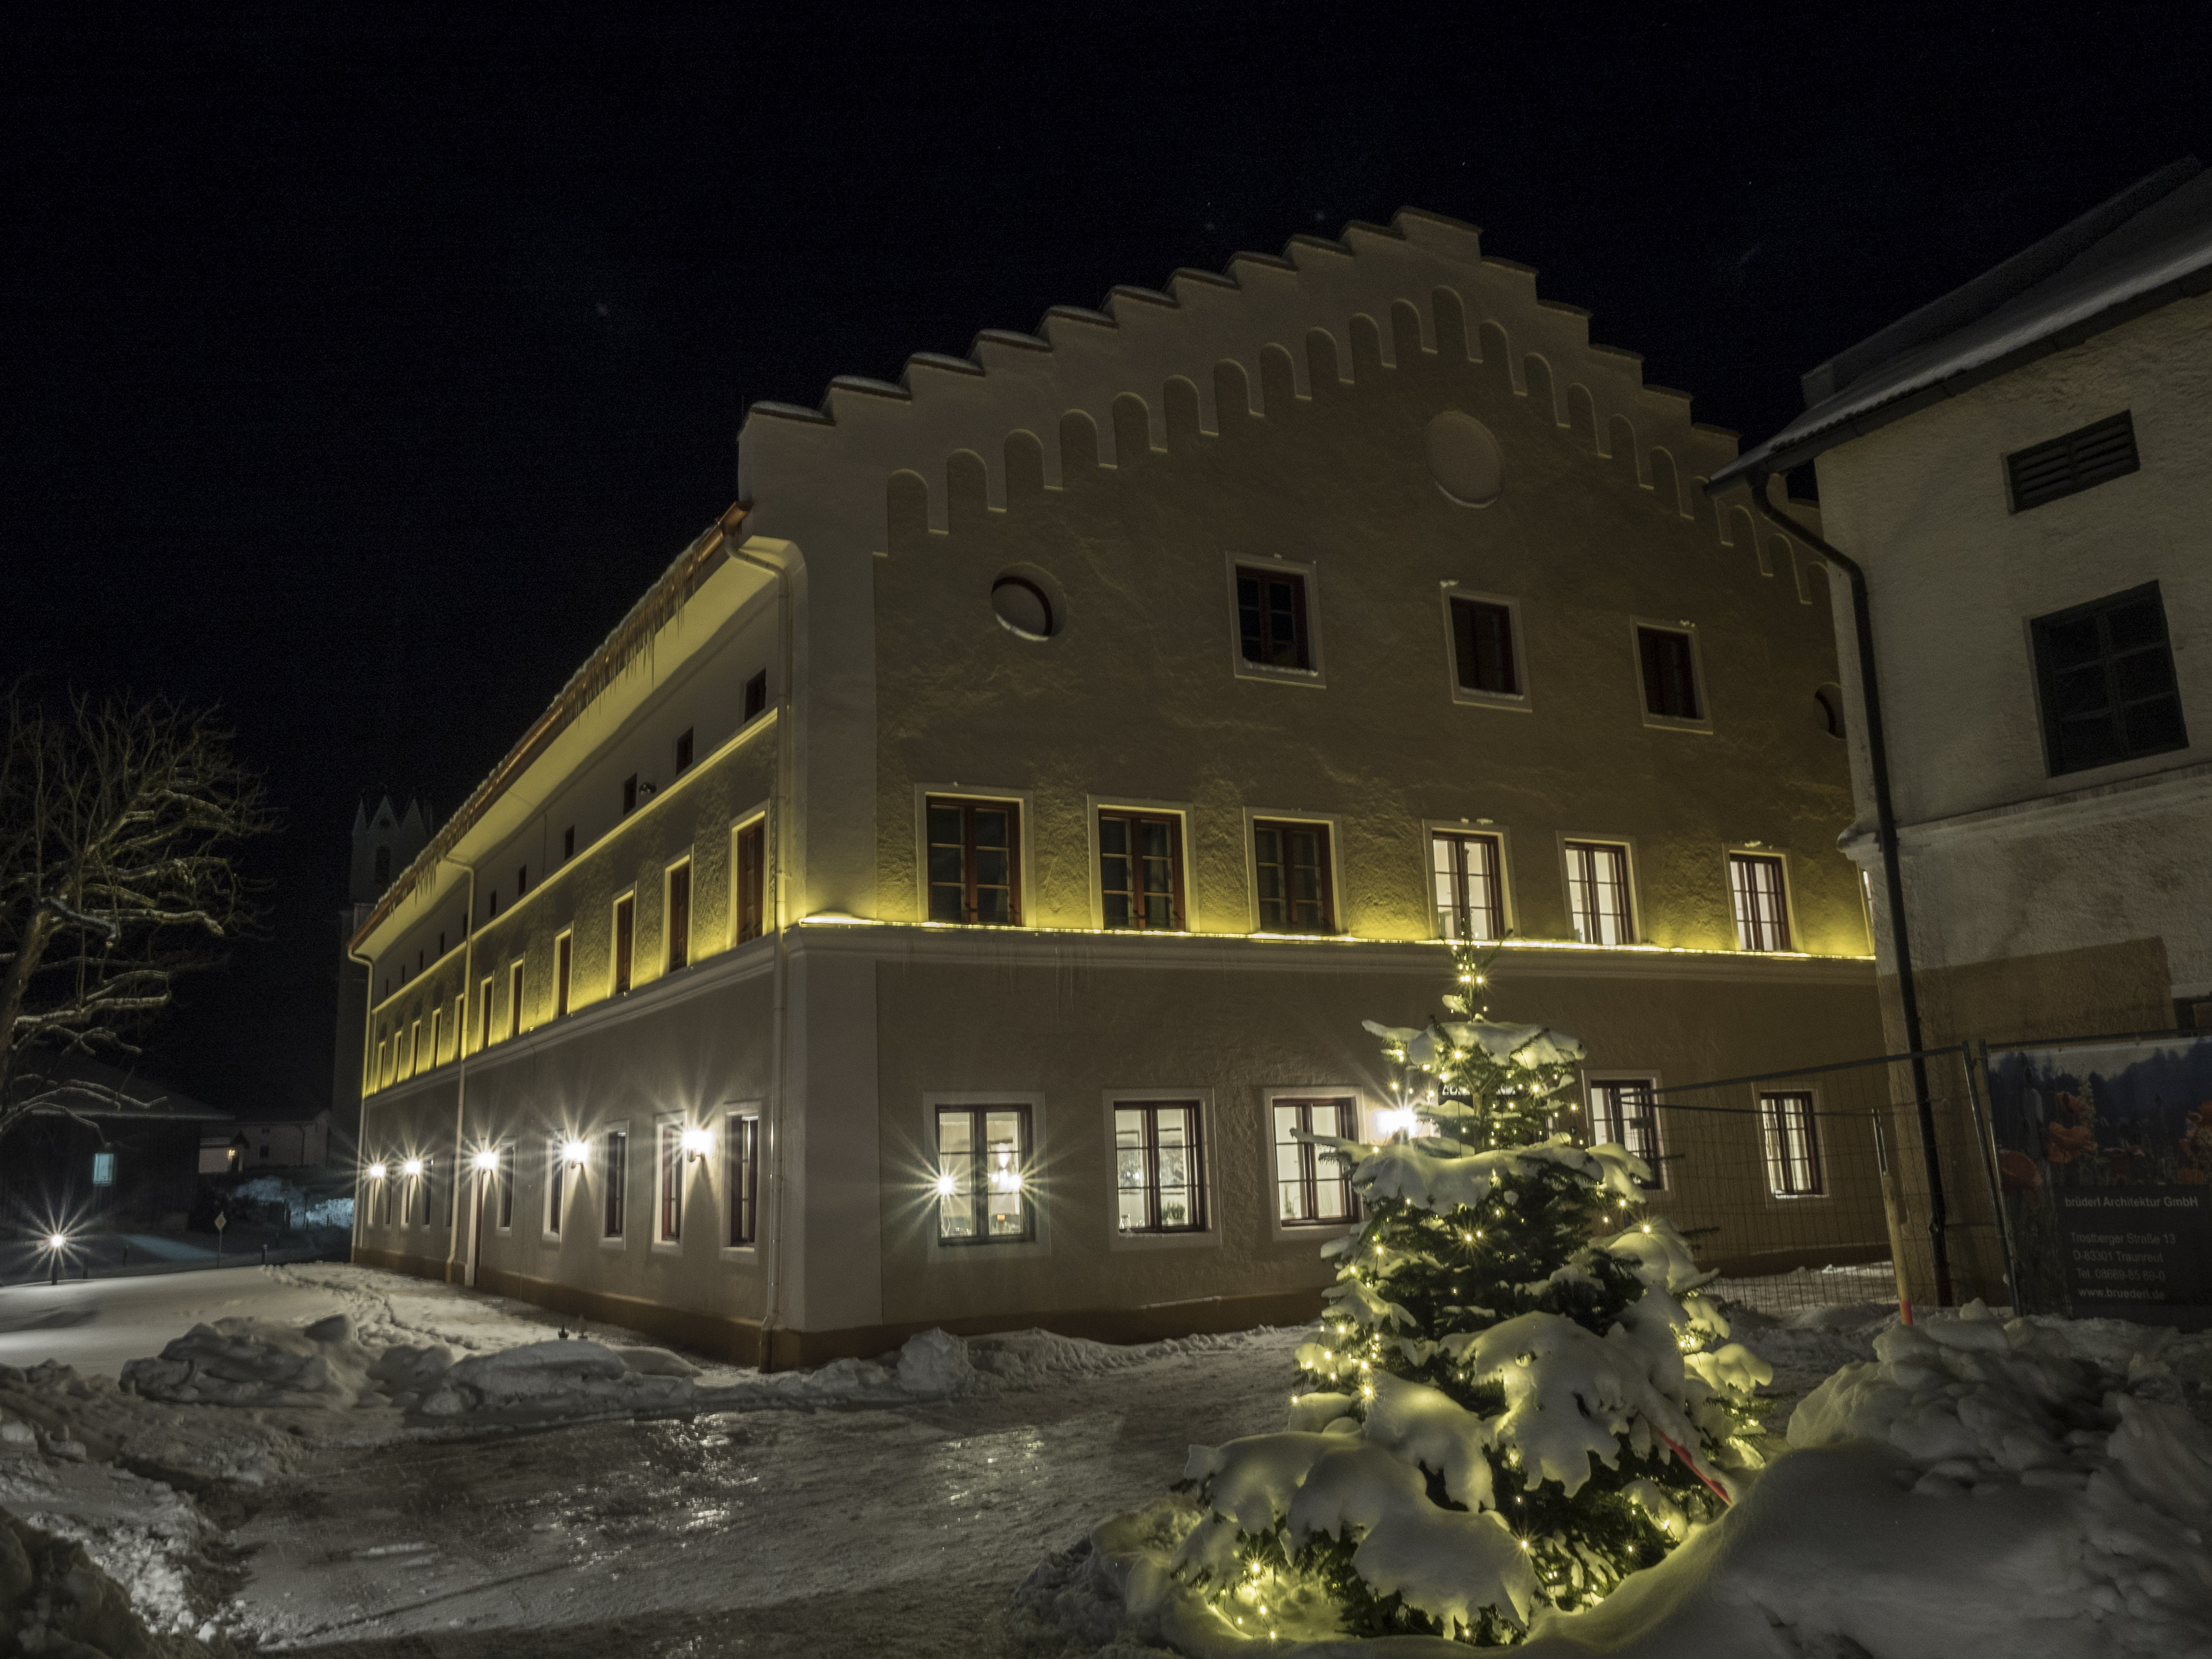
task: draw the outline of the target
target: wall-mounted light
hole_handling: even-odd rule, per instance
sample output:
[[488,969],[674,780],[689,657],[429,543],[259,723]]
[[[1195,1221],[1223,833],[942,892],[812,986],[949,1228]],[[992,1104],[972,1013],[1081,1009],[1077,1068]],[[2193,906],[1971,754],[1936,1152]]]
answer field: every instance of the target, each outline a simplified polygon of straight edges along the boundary
[[581,1168],[588,1159],[589,1148],[584,1140],[571,1138],[564,1141],[560,1151],[562,1162],[572,1167]]
[[402,1164],[402,1171],[404,1176],[410,1177],[419,1177],[423,1173],[424,1168],[423,1159],[416,1158],[409,1158]]
[[951,1172],[942,1172],[936,1177],[934,1184],[935,1190],[939,1195],[947,1197],[955,1195],[957,1189],[957,1180]]
[[496,1149],[486,1148],[476,1153],[472,1161],[475,1169],[481,1173],[492,1173],[497,1170],[500,1162],[500,1156]]
[[388,1173],[387,1165],[380,1161],[368,1165],[366,1172],[369,1180],[380,1182],[386,1179]]
[[684,1128],[681,1133],[681,1146],[684,1154],[691,1160],[702,1159],[711,1152],[714,1145],[714,1136],[711,1130],[700,1126],[690,1126]]
[[1417,1115],[1413,1109],[1379,1109],[1375,1115],[1374,1122],[1376,1132],[1382,1139],[1389,1140],[1401,1135],[1410,1135],[1417,1126]]

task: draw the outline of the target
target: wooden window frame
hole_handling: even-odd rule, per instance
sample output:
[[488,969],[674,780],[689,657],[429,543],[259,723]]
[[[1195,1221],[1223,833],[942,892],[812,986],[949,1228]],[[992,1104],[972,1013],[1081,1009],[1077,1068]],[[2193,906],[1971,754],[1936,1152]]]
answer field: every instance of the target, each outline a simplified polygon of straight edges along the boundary
[[[1180,811],[1124,805],[1103,805],[1093,807],[1093,830],[1096,842],[1094,872],[1097,889],[1099,926],[1105,930],[1139,932],[1189,932],[1184,859],[1185,821]],[[1164,825],[1169,832],[1170,885],[1170,921],[1164,927],[1152,927],[1144,918],[1143,901],[1151,896],[1141,878],[1142,855],[1134,851],[1139,827],[1149,824]],[[1108,889],[1105,884],[1105,861],[1108,856],[1105,828],[1109,822],[1126,825],[1132,850],[1125,854],[1132,876],[1130,920],[1118,925],[1107,918]]]
[[[1440,584],[1447,685],[1452,700],[1457,703],[1524,712],[1533,709],[1529,691],[1528,665],[1519,600],[1510,596],[1464,588],[1450,580]],[[1462,606],[1484,608],[1503,612],[1506,618],[1508,645],[1516,690],[1504,693],[1466,684],[1461,623]]]
[[[1278,1232],[1304,1233],[1314,1229],[1347,1228],[1360,1221],[1361,1205],[1346,1171],[1343,1182],[1345,1212],[1335,1215],[1320,1215],[1320,1150],[1309,1142],[1278,1139],[1276,1114],[1289,1108],[1299,1113],[1297,1127],[1308,1133],[1329,1133],[1314,1128],[1313,1109],[1324,1106],[1341,1109],[1348,1122],[1340,1118],[1341,1138],[1358,1141],[1363,1133],[1363,1103],[1358,1091],[1308,1088],[1271,1090],[1265,1096],[1269,1206],[1273,1226]],[[1279,1148],[1297,1146],[1300,1168],[1297,1179],[1304,1213],[1292,1217],[1283,1214],[1283,1194],[1287,1184],[1280,1174]]]
[[[1495,829],[1429,824],[1428,883],[1431,897],[1431,915],[1439,939],[1500,939],[1512,930],[1507,902],[1506,848],[1504,834]],[[1437,889],[1449,876],[1454,890],[1451,909],[1455,924],[1463,923],[1469,913],[1466,900],[1471,882],[1483,881],[1495,923],[1493,932],[1479,936],[1454,931],[1444,924],[1446,906]],[[1480,842],[1489,847],[1491,870],[1486,878],[1471,874],[1465,854],[1467,842]],[[1449,845],[1455,848],[1451,872],[1440,871],[1437,866],[1439,845]]]
[[562,1233],[569,1171],[563,1154],[566,1137],[556,1135],[548,1141],[544,1210],[541,1218],[541,1237],[546,1241],[558,1241]]
[[629,1168],[628,1122],[606,1126],[599,1136],[599,1158],[603,1189],[601,1197],[602,1243],[618,1246],[627,1243],[627,1203]]
[[[1711,734],[1713,730],[1710,688],[1703,663],[1699,629],[1694,622],[1634,616],[1629,619],[1629,644],[1638,705],[1644,725],[1653,729]],[[1645,666],[1644,635],[1648,635],[1674,636],[1686,641],[1691,690],[1698,713],[1689,716],[1656,712],[1650,704],[1651,678]]]
[[[1791,953],[1797,949],[1794,940],[1787,860],[1782,854],[1762,849],[1730,849],[1726,855],[1733,917],[1740,951],[1755,953]],[[1771,870],[1775,914],[1771,918],[1759,913],[1765,894],[1756,890],[1755,872]]]
[[[1584,1103],[1588,1129],[1585,1144],[1593,1146],[1612,1141],[1646,1161],[1652,1172],[1652,1180],[1637,1183],[1644,1191],[1658,1192],[1667,1190],[1666,1147],[1657,1103],[1662,1085],[1658,1073],[1650,1071],[1606,1071],[1583,1073]],[[1642,1091],[1644,1100],[1643,1128],[1633,1142],[1627,1137],[1635,1121],[1627,1115],[1627,1103],[1614,1098],[1601,1108],[1601,1091],[1619,1091],[1630,1089]],[[1602,1132],[1617,1124],[1622,1132],[1618,1136]]]
[[689,966],[691,961],[692,909],[692,860],[689,854],[668,866],[664,873],[663,895],[664,973],[676,973]]
[[[1337,903],[1337,823],[1334,818],[1255,812],[1247,813],[1246,848],[1251,875],[1253,932],[1296,936],[1336,935],[1345,932]],[[1261,837],[1263,833],[1317,830],[1323,842],[1318,866],[1324,918],[1320,928],[1300,928],[1287,908],[1281,927],[1272,926],[1267,921],[1262,874],[1268,863],[1261,858]],[[1284,903],[1288,907],[1297,903],[1287,893],[1287,874],[1291,866],[1285,859],[1282,864],[1286,879]]]
[[757,815],[737,825],[732,831],[732,945],[739,945],[763,936],[766,931],[766,816]]
[[[1567,900],[1568,917],[1577,943],[1595,949],[1638,943],[1637,921],[1639,910],[1634,884],[1635,864],[1632,842],[1601,836],[1561,836],[1562,870]],[[1618,941],[1602,939],[1602,927],[1596,929],[1600,938],[1584,938],[1574,902],[1577,860],[1601,852],[1616,854],[1620,860],[1620,889],[1622,906]],[[1599,890],[1593,861],[1583,879],[1594,896]]]
[[[923,919],[944,925],[1022,927],[1024,923],[1025,799],[1006,796],[955,794],[932,792],[923,797],[921,890]],[[1000,810],[1008,813],[1008,919],[1003,922],[982,922],[978,920],[975,816],[977,811]],[[962,885],[963,921],[956,922],[934,915],[934,891],[939,884],[932,879],[929,854],[937,844],[929,822],[933,811],[952,809],[961,813]]]
[[[1325,687],[1327,659],[1323,648],[1318,569],[1315,562],[1273,556],[1224,554],[1228,610],[1230,662],[1234,677],[1317,688]],[[1295,666],[1245,656],[1242,583],[1247,579],[1262,581],[1286,581],[1292,585],[1294,640],[1303,647]]]
[[[1759,1091],[1758,1097],[1759,1128],[1768,1196],[1781,1201],[1827,1197],[1818,1120],[1820,1115],[1818,1091],[1808,1089]],[[1792,1128],[1802,1130],[1802,1146],[1790,1145]]]
[[991,1101],[948,1100],[927,1105],[933,1182],[946,1170],[941,1146],[943,1121],[954,1115],[968,1115],[971,1150],[966,1156],[989,1158],[987,1121],[992,1115],[1012,1113],[1018,1116],[1020,1129],[1014,1157],[1024,1225],[1019,1235],[989,1233],[990,1170],[983,1169],[983,1180],[974,1182],[969,1193],[971,1222],[977,1231],[969,1237],[947,1236],[943,1230],[943,1197],[933,1185],[929,1194],[930,1231],[936,1248],[957,1251],[980,1247],[1020,1247],[1041,1243],[1039,1207],[1034,1188],[1034,1172],[1039,1161],[1036,1135],[1040,1103],[1031,1098]]
[[663,1118],[655,1123],[655,1206],[653,1242],[655,1247],[680,1245],[682,1239],[688,1157],[682,1143],[685,1125],[679,1118]]
[[612,904],[610,963],[610,997],[627,994],[635,982],[635,895],[634,889],[617,896]]
[[[1194,1095],[1177,1097],[1122,1096],[1110,1100],[1109,1121],[1114,1147],[1114,1201],[1115,1231],[1124,1237],[1170,1237],[1206,1233],[1212,1229],[1208,1182],[1211,1148],[1204,1101]],[[1188,1111],[1192,1132],[1186,1150],[1189,1161],[1190,1218],[1182,1223],[1163,1222],[1158,1115],[1167,1110]],[[1137,1113],[1143,1117],[1143,1139],[1139,1150],[1143,1156],[1145,1180],[1138,1189],[1126,1188],[1120,1180],[1121,1113]],[[1142,1227],[1123,1227],[1120,1221],[1120,1195],[1127,1190],[1142,1190],[1146,1222]]]
[[[2051,777],[2066,776],[2186,750],[2190,747],[2168,619],[2160,582],[2154,581],[2029,620],[2027,625],[2046,770]],[[2108,730],[2117,738],[2117,751],[2104,759],[2069,760],[2058,683],[2060,675],[2082,672],[2094,666],[2102,669]],[[2172,702],[2179,741],[2135,748],[2127,735],[2128,710],[2167,701]],[[2160,634],[2156,641],[2123,650],[2114,650],[2109,619],[2113,613],[2146,604],[2155,606]],[[2053,629],[2094,622],[2100,647],[2097,659],[2063,672],[2057,667],[2051,638]],[[2123,696],[2118,665],[2122,659],[2148,657],[2154,649],[2163,659],[2167,690],[2150,696]]]
[[759,1226],[760,1115],[757,1111],[730,1111],[724,1115],[724,1172],[727,1189],[725,1204],[726,1249],[750,1250],[757,1248]]

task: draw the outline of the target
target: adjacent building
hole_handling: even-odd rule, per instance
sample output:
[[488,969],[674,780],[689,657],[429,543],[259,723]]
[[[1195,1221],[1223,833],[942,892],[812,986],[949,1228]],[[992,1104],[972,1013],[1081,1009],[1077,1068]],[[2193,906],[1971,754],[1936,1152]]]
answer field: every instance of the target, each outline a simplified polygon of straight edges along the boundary
[[[756,404],[740,436],[740,502],[686,550],[375,904],[351,945],[369,964],[358,1259],[482,1285],[772,1364],[881,1350],[915,1329],[1030,1324],[1121,1339],[1310,1316],[1352,1200],[1294,1130],[1372,1131],[1385,1076],[1363,1017],[1402,1023],[1437,1006],[1453,937],[1502,939],[1494,1012],[1577,1031],[1591,1044],[1585,1133],[1648,1137],[1655,1085],[1877,1053],[1881,1036],[1863,885],[1834,843],[1852,814],[1828,592],[1806,549],[1698,488],[1736,449],[1514,265],[1484,258],[1471,227],[1414,212],[1080,308],[1054,309],[1034,334],[987,331],[966,357],[917,356],[899,384],[841,378],[820,409]],[[1818,1192],[1744,1191],[1709,1249],[1738,1263],[1787,1267],[1855,1241]],[[1665,1176],[1693,1208],[1701,1168],[1685,1158]],[[1787,1204],[1795,1257],[1759,1219]]]

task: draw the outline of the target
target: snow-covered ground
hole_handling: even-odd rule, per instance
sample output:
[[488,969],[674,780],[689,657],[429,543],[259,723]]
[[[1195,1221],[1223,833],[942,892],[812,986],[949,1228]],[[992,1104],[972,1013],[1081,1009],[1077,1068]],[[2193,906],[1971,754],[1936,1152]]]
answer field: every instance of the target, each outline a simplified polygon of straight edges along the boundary
[[[344,1655],[1097,1655],[1115,1650],[1122,1608],[1085,1540],[1115,1515],[1155,1504],[1182,1474],[1190,1449],[1281,1425],[1299,1330],[1115,1348],[1044,1335],[919,1340],[891,1361],[772,1377],[642,1347],[630,1333],[576,1327],[531,1307],[365,1268],[313,1266],[0,1291],[0,1507],[87,1548],[157,1631]],[[1738,1316],[1735,1334],[1776,1367],[1771,1428],[1841,1366],[1869,1365],[1820,1394],[1790,1470],[1830,1460],[1837,1498],[1829,1551],[1882,1547],[1881,1528],[1925,1533],[1877,1589],[1901,1607],[1926,1590],[1926,1561],[1985,1559],[1939,1549],[1992,1519],[2011,1551],[1990,1568],[2014,1597],[2106,1595],[2094,1649],[2069,1649],[2064,1629],[2021,1652],[2157,1652],[2161,1602],[2188,1593],[2192,1545],[2171,1511],[2191,1502],[2190,1448],[2133,1406],[2134,1442],[2104,1426],[2050,1446],[1982,1409],[1995,1395],[1960,1377],[2013,1368],[2016,1416],[2057,1385],[2085,1425],[2114,1377],[2147,1405],[2207,1412],[2212,1343],[2128,1327],[2079,1326],[1995,1353],[1985,1334],[1946,1347],[1884,1339],[1889,1310],[1873,1304]],[[1837,1569],[1793,1557],[1785,1482],[1774,1480],[1767,1555],[1723,1540],[1686,1548],[1735,1565],[1682,1576],[1666,1620],[1772,1643],[1713,1651],[1917,1656],[1911,1634],[1808,1649],[1784,1645],[1743,1584],[1837,1577]],[[2100,1529],[2054,1554],[2049,1516],[2087,1493],[2102,1471],[2111,1489]],[[2122,1485],[2161,1466],[2184,1477],[2153,1522]],[[1848,1432],[1883,1436],[1877,1453],[1819,1443]]]

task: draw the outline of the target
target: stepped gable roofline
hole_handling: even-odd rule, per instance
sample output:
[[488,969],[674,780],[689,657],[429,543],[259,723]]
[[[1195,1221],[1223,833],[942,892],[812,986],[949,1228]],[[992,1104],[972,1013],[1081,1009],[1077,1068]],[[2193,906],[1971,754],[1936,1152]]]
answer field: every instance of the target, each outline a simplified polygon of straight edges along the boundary
[[2192,155],[2172,163],[1961,287],[1912,313],[1803,376],[1807,413],[1714,475],[1716,488],[1753,471],[1787,471],[1838,445],[2183,297],[2212,290],[2212,177]]
[[550,706],[382,896],[348,943],[354,952],[529,768],[618,677],[726,560],[749,508],[739,502],[689,544],[570,678]]
[[[1395,370],[1401,349],[1461,354],[1471,363],[1500,356],[1516,396],[1549,388],[1554,426],[1593,425],[1600,459],[1632,440],[1638,477],[1651,488],[1655,451],[1667,451],[1666,475],[1688,482],[1711,475],[1736,453],[1728,429],[1692,422],[1686,394],[1643,384],[1640,355],[1591,343],[1587,309],[1539,297],[1532,268],[1483,254],[1477,228],[1445,216],[1407,207],[1386,226],[1352,221],[1337,238],[1293,234],[1279,254],[1237,252],[1219,273],[1179,268],[1162,287],[1115,286],[1096,308],[1053,305],[1033,331],[982,329],[964,356],[925,351],[908,358],[896,382],[854,374],[834,377],[817,408],[769,401],[750,404],[740,435],[740,494],[766,514],[782,509],[779,483],[793,479],[793,501],[822,488],[819,465],[832,454],[850,469],[846,487],[910,472],[927,487],[930,528],[947,528],[947,468],[963,451],[981,461],[989,507],[1006,507],[1006,442],[1019,432],[1042,447],[1045,487],[1060,489],[1064,422],[1088,421],[1099,466],[1118,466],[1115,406],[1131,397],[1143,405],[1150,449],[1166,451],[1168,389],[1195,397],[1200,434],[1220,433],[1219,397],[1242,402],[1251,416],[1267,416],[1265,359],[1286,360],[1291,397],[1310,399],[1315,366],[1352,386],[1364,352]],[[818,447],[836,432],[836,450]]]

